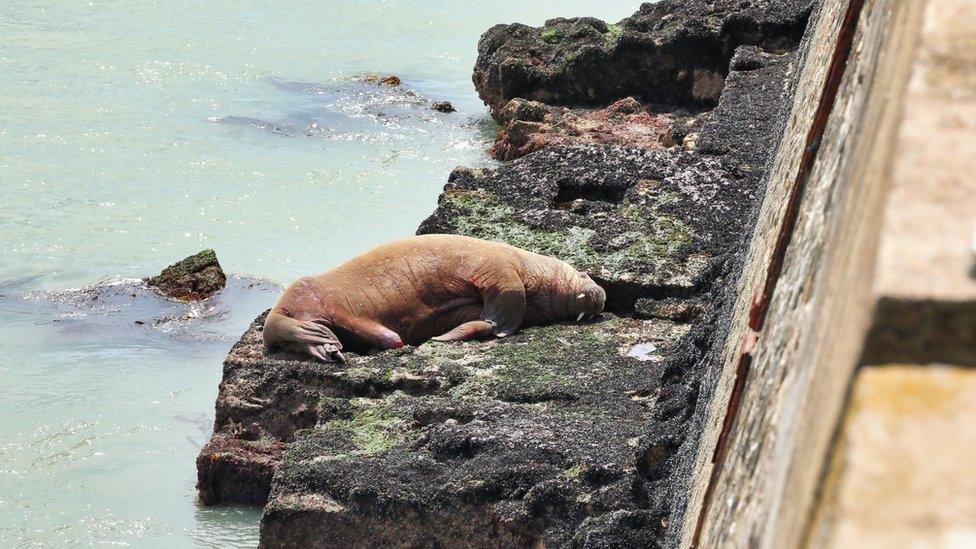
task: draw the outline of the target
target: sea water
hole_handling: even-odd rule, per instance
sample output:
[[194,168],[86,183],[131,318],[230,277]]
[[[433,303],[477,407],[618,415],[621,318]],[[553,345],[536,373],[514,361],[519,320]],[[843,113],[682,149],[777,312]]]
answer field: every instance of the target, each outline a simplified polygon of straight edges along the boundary
[[[567,0],[562,2],[373,0],[301,2],[238,2],[227,0],[5,0],[0,3],[0,385],[0,546],[83,544],[150,546],[255,546],[261,510],[247,507],[202,507],[196,502],[194,458],[209,436],[222,357],[251,320],[274,301],[283,285],[301,275],[320,272],[383,241],[410,235],[435,206],[438,193],[455,165],[490,165],[484,151],[496,131],[470,81],[479,35],[495,23],[520,22],[538,25],[549,17],[592,15],[614,22],[637,9],[637,1]],[[210,246],[231,276],[225,292],[198,305],[176,303],[147,292],[137,279],[157,273],[163,266]],[[399,75],[404,86],[392,89],[355,82],[353,77],[366,73]],[[430,110],[431,101],[451,101],[459,112],[447,114]]]

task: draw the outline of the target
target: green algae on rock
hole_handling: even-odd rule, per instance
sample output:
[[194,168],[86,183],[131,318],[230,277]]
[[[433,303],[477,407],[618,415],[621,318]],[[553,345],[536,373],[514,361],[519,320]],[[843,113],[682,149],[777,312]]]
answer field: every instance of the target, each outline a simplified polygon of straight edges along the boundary
[[540,32],[540,37],[543,41],[547,43],[554,44],[560,42],[564,38],[564,34],[562,30],[558,29],[545,29]]
[[226,284],[226,276],[217,259],[215,251],[211,249],[206,249],[196,254],[188,257],[164,269],[158,276],[147,279],[146,283],[169,297],[183,301],[191,301],[204,299],[223,289]]
[[653,206],[630,204],[618,207],[610,214],[620,223],[604,229],[616,232],[599,251],[594,244],[598,230],[587,226],[571,225],[555,230],[534,228],[518,220],[513,207],[505,204],[489,191],[476,190],[445,192],[439,206],[452,211],[447,214],[453,219],[453,233],[506,243],[541,254],[557,257],[601,280],[622,280],[648,284],[690,284],[693,277],[703,266],[698,257],[681,254],[692,241],[692,229],[675,217],[657,212]]
[[455,233],[502,242],[561,259],[585,271],[608,290],[608,310],[628,312],[637,298],[687,294],[696,290],[712,263],[726,253],[729,240],[729,216],[744,215],[743,188],[716,162],[676,148],[652,150],[593,145],[561,146],[552,146],[492,170],[458,169],[452,174],[434,214],[421,225],[418,233]]
[[402,442],[405,436],[403,432],[408,419],[395,413],[394,401],[400,393],[395,393],[391,396],[383,399],[356,398],[348,401],[355,411],[349,412],[348,417],[330,420],[321,426],[322,430],[335,432],[351,446],[355,455],[371,456],[385,451]]

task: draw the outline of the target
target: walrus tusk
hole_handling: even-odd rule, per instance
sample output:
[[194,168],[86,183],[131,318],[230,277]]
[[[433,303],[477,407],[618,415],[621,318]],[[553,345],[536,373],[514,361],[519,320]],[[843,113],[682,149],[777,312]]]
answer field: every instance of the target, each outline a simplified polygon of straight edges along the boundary
[[577,322],[581,321],[584,317],[585,315],[586,314],[581,312],[578,316],[576,320]]
[[577,296],[577,299],[582,299],[586,297],[586,294],[584,293],[582,293]]

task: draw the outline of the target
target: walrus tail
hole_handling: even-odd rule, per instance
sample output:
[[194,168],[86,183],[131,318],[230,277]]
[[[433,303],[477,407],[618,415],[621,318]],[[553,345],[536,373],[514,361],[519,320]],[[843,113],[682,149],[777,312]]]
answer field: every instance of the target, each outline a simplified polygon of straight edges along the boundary
[[328,362],[345,362],[344,358],[340,352],[342,345],[337,336],[327,327],[320,323],[312,321],[295,319],[272,309],[266,319],[263,331],[263,338],[265,346],[269,348],[277,347],[311,355],[320,360]]

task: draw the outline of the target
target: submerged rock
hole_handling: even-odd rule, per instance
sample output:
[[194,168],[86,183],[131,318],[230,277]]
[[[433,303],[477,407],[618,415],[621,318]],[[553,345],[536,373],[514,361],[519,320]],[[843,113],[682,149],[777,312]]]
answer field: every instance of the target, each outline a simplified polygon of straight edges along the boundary
[[167,296],[182,301],[190,301],[206,299],[215,293],[223,289],[226,283],[226,276],[219,264],[214,250],[206,249],[192,256],[186,258],[164,269],[158,276],[147,279],[146,283]]
[[446,100],[442,102],[436,102],[432,104],[431,108],[436,111],[444,113],[452,113],[457,111],[452,104]]
[[295,98],[283,98],[284,104],[289,106],[282,116],[267,118],[234,115],[208,118],[211,122],[223,125],[259,129],[282,138],[319,139],[330,141],[350,141],[399,139],[419,131],[429,131],[431,124],[461,130],[469,121],[464,117],[444,117],[430,111],[454,108],[447,102],[435,103],[417,91],[405,85],[384,84],[378,76],[376,81],[360,78],[342,79],[330,82],[295,81],[270,78],[266,82],[282,92],[303,97],[297,104],[301,108],[293,108]]
[[401,79],[395,75],[389,75],[385,76],[381,75],[366,75],[358,78],[360,81],[372,84],[394,87],[399,87],[402,83]]

